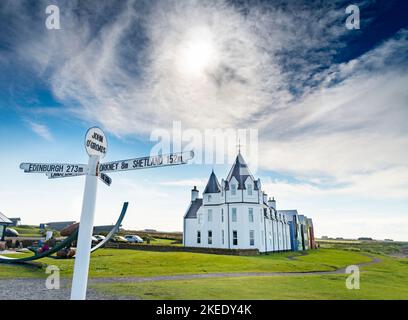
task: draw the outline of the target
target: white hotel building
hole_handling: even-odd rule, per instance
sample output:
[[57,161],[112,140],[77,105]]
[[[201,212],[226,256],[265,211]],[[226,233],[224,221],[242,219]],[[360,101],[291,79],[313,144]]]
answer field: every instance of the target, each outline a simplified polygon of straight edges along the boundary
[[220,183],[213,171],[203,193],[203,198],[199,198],[199,192],[195,186],[191,194],[191,202],[184,218],[183,245],[190,247],[199,247],[233,249],[257,249],[261,252],[286,251],[291,249],[290,232],[289,223],[286,216],[276,211],[276,202],[273,198],[268,200],[267,195],[261,189],[261,183],[259,179],[255,180],[241,154],[239,153],[234,164],[231,169],[226,180],[222,179]]

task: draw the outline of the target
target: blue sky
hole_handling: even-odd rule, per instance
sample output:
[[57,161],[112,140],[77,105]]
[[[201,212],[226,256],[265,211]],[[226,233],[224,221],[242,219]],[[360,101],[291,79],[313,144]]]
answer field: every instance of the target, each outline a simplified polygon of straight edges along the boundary
[[[243,151],[268,195],[275,196],[279,209],[296,209],[314,219],[318,235],[345,237],[366,236],[407,240],[408,218],[408,138],[406,125],[408,94],[408,31],[407,4],[403,1],[355,1],[361,10],[360,30],[348,30],[345,26],[347,1],[139,1],[43,1],[3,0],[0,5],[0,159],[2,181],[0,188],[0,210],[9,217],[20,216],[24,223],[34,224],[54,220],[79,220],[84,178],[70,178],[51,181],[42,176],[24,174],[17,166],[24,161],[87,163],[83,140],[87,127],[98,125],[107,132],[109,143],[107,161],[147,155],[155,144],[149,138],[154,130],[171,130],[174,121],[180,121],[182,128],[203,132],[207,129],[257,129],[259,138],[257,154],[249,154],[250,146],[243,146]],[[188,205],[191,187],[196,184],[202,191],[213,167],[219,179],[226,177],[231,164],[205,164],[114,174],[112,187],[99,186],[96,225],[114,222],[123,201],[130,201],[129,213],[124,222],[125,227],[182,230],[182,217]],[[48,30],[45,26],[45,7],[55,3],[60,9],[61,30]],[[228,157],[237,151],[234,146],[228,150]]]

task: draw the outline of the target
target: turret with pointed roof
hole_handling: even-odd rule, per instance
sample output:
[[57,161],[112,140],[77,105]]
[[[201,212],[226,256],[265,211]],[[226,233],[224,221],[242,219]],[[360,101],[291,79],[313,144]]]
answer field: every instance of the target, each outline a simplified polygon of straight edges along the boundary
[[217,193],[221,192],[221,186],[214,172],[214,170],[213,169],[209,179],[205,189],[203,193],[205,194],[210,193]]
[[248,178],[249,177],[254,183],[254,190],[258,190],[258,181],[256,181],[251,173],[247,164],[242,156],[240,152],[239,152],[233,165],[227,177],[226,182],[226,188],[228,191],[229,187],[229,183],[233,177],[238,181],[238,189],[245,189],[245,182]]

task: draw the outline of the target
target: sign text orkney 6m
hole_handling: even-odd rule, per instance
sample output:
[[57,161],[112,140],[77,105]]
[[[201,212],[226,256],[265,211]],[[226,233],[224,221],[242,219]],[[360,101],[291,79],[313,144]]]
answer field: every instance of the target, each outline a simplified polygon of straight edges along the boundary
[[99,165],[100,172],[110,172],[134,170],[141,169],[157,167],[178,165],[187,163],[187,161],[192,159],[195,154],[191,151],[187,152],[184,152],[169,154],[137,158],[104,163]]
[[107,140],[103,131],[97,127],[93,127],[88,130],[85,137],[85,147],[89,157],[88,164],[64,164],[57,163],[53,164],[41,163],[22,163],[19,167],[27,173],[44,173],[51,179],[86,175],[86,179],[85,184],[77,245],[77,251],[75,259],[74,272],[72,284],[71,299],[85,299],[86,295],[92,235],[98,178],[109,186],[113,180],[104,172],[114,172],[179,165],[186,164],[188,160],[192,159],[195,155],[192,151],[145,157],[110,162],[100,164],[99,160],[105,156],[107,152]]

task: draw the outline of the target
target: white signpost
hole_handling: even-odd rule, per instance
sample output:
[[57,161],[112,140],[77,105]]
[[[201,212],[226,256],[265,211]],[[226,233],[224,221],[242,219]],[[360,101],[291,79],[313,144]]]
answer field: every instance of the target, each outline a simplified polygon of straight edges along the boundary
[[76,300],[82,300],[86,298],[86,293],[90,258],[91,242],[93,227],[98,178],[107,185],[111,186],[112,180],[105,172],[114,172],[179,165],[185,164],[194,157],[193,151],[174,153],[165,155],[151,156],[111,162],[99,164],[99,161],[107,154],[107,141],[104,133],[99,127],[93,127],[87,130],[85,141],[85,147],[89,157],[87,165],[83,164],[56,164],[34,163],[21,163],[19,167],[27,173],[44,173],[51,179],[86,175],[86,179],[85,184],[78,236],[71,293],[71,299]]

